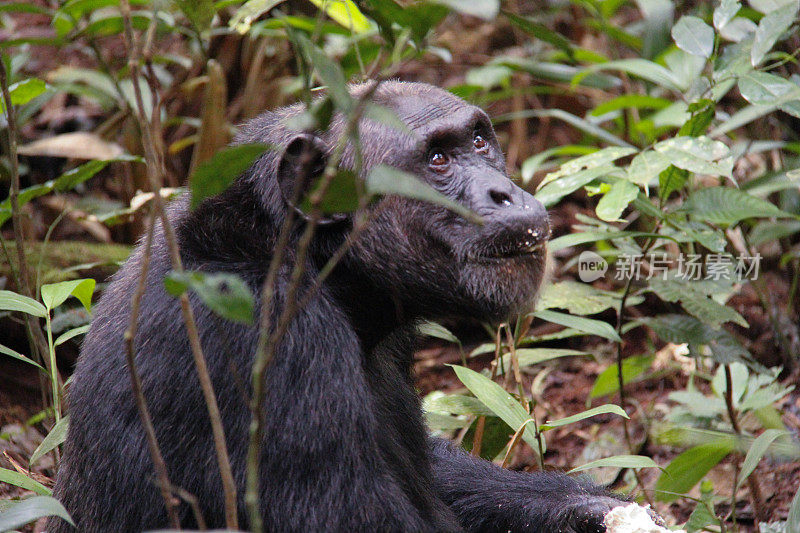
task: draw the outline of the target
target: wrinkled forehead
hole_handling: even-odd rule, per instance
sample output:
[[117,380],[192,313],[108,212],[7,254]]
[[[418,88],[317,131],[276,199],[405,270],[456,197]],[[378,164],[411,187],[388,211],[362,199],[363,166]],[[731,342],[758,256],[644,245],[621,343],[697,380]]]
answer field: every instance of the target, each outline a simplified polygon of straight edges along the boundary
[[457,125],[471,123],[484,114],[481,110],[444,91],[438,91],[427,93],[401,96],[394,99],[392,107],[400,119],[414,132],[421,133],[431,129],[449,125]]

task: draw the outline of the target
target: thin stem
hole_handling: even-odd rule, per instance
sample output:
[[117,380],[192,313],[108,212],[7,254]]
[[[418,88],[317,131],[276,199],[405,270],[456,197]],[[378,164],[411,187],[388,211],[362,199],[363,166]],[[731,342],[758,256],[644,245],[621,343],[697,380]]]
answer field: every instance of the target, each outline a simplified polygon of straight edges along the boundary
[[165,504],[169,520],[173,528],[179,528],[180,524],[176,507],[176,503],[169,490],[171,486],[166,465],[158,443],[155,431],[143,391],[141,380],[136,369],[135,360],[135,339],[140,311],[141,300],[146,289],[146,280],[149,267],[154,230],[157,212],[154,206],[151,206],[147,229],[143,258],[137,286],[131,301],[131,309],[128,327],[124,334],[126,362],[131,382],[132,391],[135,399],[138,412],[144,428],[150,455],[154,465],[160,491]]
[[[725,399],[726,406],[733,430],[739,436],[743,435],[738,421],[738,416],[733,402],[732,379],[730,365],[725,364],[724,367],[726,386]],[[758,521],[767,521],[767,515],[764,508],[762,492],[754,470],[747,478],[748,485],[751,496],[754,512]]]
[[[226,527],[234,530],[238,529],[238,518],[236,500],[236,487],[232,472],[220,413],[200,341],[199,334],[187,293],[180,296],[180,305],[197,373],[210,421],[215,449],[224,495]],[[136,103],[138,120],[143,138],[143,143],[148,170],[148,176],[154,195],[154,206],[161,220],[173,270],[183,272],[180,252],[174,230],[166,214],[160,192],[164,172],[162,159],[157,151],[152,131],[152,125],[146,116],[140,84],[139,60],[139,49],[132,26],[129,0],[122,0],[120,5],[124,26],[125,37],[129,52],[129,66]],[[155,12],[151,24],[157,20]]]
[[54,415],[56,423],[60,421],[61,417],[61,410],[59,384],[59,378],[56,361],[55,348],[53,343],[51,319],[51,310],[47,308],[47,312],[45,316],[49,358],[50,358],[51,386],[52,390]]

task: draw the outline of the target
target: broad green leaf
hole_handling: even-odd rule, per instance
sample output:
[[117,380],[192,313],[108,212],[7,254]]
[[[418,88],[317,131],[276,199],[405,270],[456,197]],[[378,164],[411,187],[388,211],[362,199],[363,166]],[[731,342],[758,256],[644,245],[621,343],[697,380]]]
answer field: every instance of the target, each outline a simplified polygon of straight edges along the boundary
[[661,501],[673,501],[681,494],[685,494],[693,487],[715,466],[733,450],[732,445],[726,442],[713,442],[691,448],[674,458],[661,474],[655,485],[656,498]]
[[47,371],[37,363],[31,359],[8,347],[0,344],[0,353],[11,357],[21,361],[35,366],[41,370],[45,372]]
[[542,289],[540,297],[537,303],[537,309],[541,310],[553,308],[567,309],[571,314],[582,315],[593,315],[610,308],[618,308],[621,296],[617,293],[600,289],[586,283],[580,283],[576,281],[561,281],[547,285]]
[[570,176],[582,170],[603,167],[621,158],[636,153],[636,148],[614,146],[602,149],[597,151],[571,160],[561,165],[560,170],[547,174],[539,184],[538,187],[540,189],[549,183],[558,179],[564,176]]
[[755,105],[772,106],[780,105],[787,102],[800,99],[800,87],[788,80],[775,75],[764,72],[752,71],[740,77],[738,82],[738,86],[740,93],[746,100]]
[[552,157],[560,155],[583,155],[594,152],[594,148],[577,145],[568,145],[565,146],[550,148],[532,156],[523,162],[520,170],[523,183],[527,184],[532,178],[546,160]]
[[0,513],[0,531],[9,531],[21,529],[26,525],[36,521],[41,518],[51,516],[58,516],[74,526],[74,524],[69,514],[62,504],[54,498],[49,496],[34,496],[17,502],[13,502],[11,507]]
[[40,303],[33,299],[7,290],[0,290],[0,310],[9,311],[17,311],[38,317],[42,317],[46,316],[47,312],[46,308]]
[[186,17],[197,32],[201,34],[210,28],[215,14],[214,3],[212,0],[175,0],[175,3]]
[[[526,367],[552,360],[557,358],[575,356],[593,356],[590,353],[568,349],[548,348],[518,348],[515,350],[520,368]],[[507,370],[511,368],[511,354],[505,354],[503,357],[503,368]]]
[[742,464],[737,483],[737,489],[742,485],[749,475],[753,472],[773,441],[782,436],[789,435],[788,431],[775,429],[768,429],[760,435],[752,443]]
[[751,62],[752,66],[757,67],[772,48],[778,39],[796,20],[796,16],[798,8],[798,2],[795,0],[778,9],[770,12],[763,17],[760,21],[757,28],[751,52]]
[[703,290],[704,285],[695,281],[677,278],[665,279],[654,278],[648,281],[648,288],[655,293],[663,300],[669,302],[675,302],[680,301],[681,305],[693,316],[715,328],[730,320],[744,327],[749,327],[745,319],[732,308],[724,305],[710,298],[710,294]]
[[[349,170],[339,168],[333,177],[323,198],[319,205],[321,212],[325,214],[347,213],[355,211],[359,205],[358,186],[356,182],[357,178],[353,172]],[[301,203],[300,208],[307,213],[311,213],[311,205],[310,198],[321,182],[321,177],[313,187],[312,193],[309,193]]]
[[54,346],[57,346],[79,335],[85,334],[89,329],[91,325],[87,324],[86,325],[74,328],[67,331],[60,335],[54,342]]
[[472,0],[468,1],[458,0],[432,0],[437,3],[448,6],[449,8],[462,14],[477,17],[486,20],[492,20],[496,18],[499,11],[500,5],[499,0]]
[[[481,374],[463,366],[450,365],[460,380],[481,402],[515,431],[530,419],[529,415],[518,401],[499,385]],[[522,437],[534,450],[538,450],[538,445],[533,428],[526,426]]]
[[36,493],[40,495],[49,496],[51,493],[50,489],[26,475],[16,471],[4,468],[0,468],[0,482],[7,483]]
[[776,221],[768,220],[756,224],[750,232],[749,241],[752,246],[758,246],[771,241],[775,241],[793,234],[800,232],[800,221],[795,220],[785,221]]
[[[720,36],[735,43],[743,42],[747,37],[747,41],[750,41],[749,37],[757,31],[757,25],[749,19],[744,17],[736,17],[719,30]],[[748,65],[750,63],[748,59]],[[718,70],[715,74],[719,72]]]
[[721,30],[725,26],[734,18],[741,8],[741,3],[737,0],[721,0],[720,5],[716,7],[713,13],[713,22],[714,26],[717,30]]
[[427,321],[417,326],[417,330],[418,334],[424,336],[429,336],[457,344],[461,344],[459,340],[450,330],[439,324],[434,322]]
[[[45,82],[37,78],[29,78],[13,84],[9,88],[10,98],[12,105],[23,105],[40,95],[44,93],[47,89]],[[0,94],[0,112],[5,112],[5,102]]]
[[642,109],[663,109],[669,106],[671,102],[665,98],[655,97],[647,95],[633,94],[626,94],[611,99],[604,102],[595,107],[590,114],[593,116],[601,116],[618,110],[627,108]]
[[217,195],[224,191],[243,173],[251,167],[255,160],[263,154],[269,148],[266,144],[256,143],[228,147],[216,153],[211,159],[200,164],[190,178],[191,198],[191,209],[197,208],[204,199]]
[[470,421],[458,417],[435,412],[427,411],[423,413],[427,427],[431,430],[435,430],[450,431],[463,429]]
[[310,39],[303,34],[298,32],[296,35],[296,41],[303,53],[314,69],[322,84],[326,86],[329,94],[334,103],[336,108],[343,113],[348,113],[352,110],[353,99],[348,90],[347,85],[347,81],[340,65],[335,61],[330,58],[318,47],[312,43]]
[[540,425],[540,431],[546,431],[555,428],[560,427],[598,415],[611,413],[612,414],[616,414],[624,418],[628,419],[629,417],[621,407],[611,404],[605,404],[565,418],[553,421],[548,421]]
[[713,175],[731,176],[732,161],[728,159],[716,161],[728,155],[729,151],[726,145],[704,136],[698,137],[678,137],[659,142],[653,148],[663,155],[676,167],[692,172]]
[[564,121],[577,129],[606,142],[620,147],[634,148],[631,144],[616,136],[610,133],[606,130],[589,121],[560,109],[533,109],[505,114],[494,118],[493,123],[498,124],[503,122],[520,118],[539,118],[546,117],[553,118]]
[[667,69],[658,64],[648,60],[639,58],[627,59],[617,60],[590,66],[574,77],[572,81],[572,85],[577,85],[583,77],[591,73],[603,70],[619,70],[641,78],[660,86],[680,93],[683,89],[681,82]]
[[560,199],[596,179],[609,174],[618,170],[618,168],[612,164],[606,164],[601,166],[585,169],[570,175],[564,176],[552,181],[537,191],[534,195],[542,204],[548,207],[557,203]]
[[43,302],[48,310],[52,310],[61,305],[68,297],[73,296],[78,299],[87,311],[91,311],[91,301],[96,283],[94,279],[81,279],[77,280],[71,280],[58,283],[43,285],[41,288],[41,297]]
[[[594,398],[615,393],[619,390],[618,368],[616,364],[612,364],[597,376],[589,397]],[[622,375],[624,383],[629,383],[645,373],[652,366],[653,356],[648,356],[639,356],[629,357],[623,360],[622,365]]]
[[567,474],[571,474],[594,468],[606,467],[627,468],[659,468],[657,464],[649,457],[637,455],[618,455],[611,457],[605,458],[590,462],[570,470]]
[[236,10],[228,24],[230,28],[243,35],[248,32],[253,22],[262,15],[284,1],[285,0],[249,0]]
[[66,172],[53,181],[53,189],[57,191],[65,191],[70,190],[91,178],[106,167],[110,163],[120,161],[125,161],[144,162],[141,157],[126,155],[122,155],[114,158],[101,160],[92,160]]
[[506,86],[513,72],[508,66],[490,64],[472,68],[466,72],[465,78],[465,82],[470,85],[475,85],[487,90],[493,88]]
[[690,54],[707,58],[712,54],[714,45],[714,30],[701,19],[693,16],[684,16],[672,27],[671,34],[675,42],[679,48]]
[[544,310],[533,313],[537,318],[578,330],[592,335],[596,335],[617,342],[621,342],[620,337],[611,325],[603,321],[585,318],[547,310]]
[[491,416],[496,416],[494,412],[483,404],[478,398],[457,394],[445,394],[438,391],[428,395],[423,401],[423,409],[428,412],[437,412],[458,415]]
[[369,194],[378,195],[385,195],[392,194],[440,205],[475,223],[482,223],[480,217],[462,205],[448,198],[412,174],[390,166],[379,164],[371,169],[366,179],[366,189]]
[[631,182],[645,187],[658,178],[659,174],[668,168],[671,163],[664,155],[656,151],[651,150],[647,150],[634,157],[627,169],[627,179]]
[[611,222],[619,220],[622,214],[631,202],[637,197],[639,190],[636,184],[623,179],[619,179],[612,184],[609,190],[599,201],[596,207],[596,213],[599,219]]
[[[674,240],[671,236],[656,233],[627,231],[589,231],[570,234],[554,239],[548,243],[547,249],[553,252],[569,247],[593,242],[609,240],[623,239],[639,237],[664,238]],[[578,315],[584,313],[574,313]]]
[[372,26],[370,22],[359,10],[355,3],[351,0],[309,0],[315,5],[323,11],[333,20],[353,33],[363,33],[369,31]]
[[66,438],[69,425],[69,414],[58,420],[30,457],[29,464],[33,465],[42,457],[64,442]]
[[255,300],[249,287],[240,277],[234,274],[220,272],[216,273],[192,272],[185,271],[180,273],[171,271],[164,280],[165,289],[172,295],[178,297],[188,289],[194,291],[205,305],[214,312],[225,319],[246,324],[252,324],[254,319]]
[[743,219],[768,217],[785,218],[797,218],[796,216],[780,209],[771,203],[756,197],[738,189],[727,187],[710,187],[694,192],[684,204],[681,209],[704,221],[719,225],[728,226],[734,225]]
[[519,16],[507,11],[502,12],[513,24],[527,33],[538,39],[546,42],[565,52],[568,56],[572,57],[574,53],[573,47],[569,40],[562,35],[548,28],[547,26],[529,18]]

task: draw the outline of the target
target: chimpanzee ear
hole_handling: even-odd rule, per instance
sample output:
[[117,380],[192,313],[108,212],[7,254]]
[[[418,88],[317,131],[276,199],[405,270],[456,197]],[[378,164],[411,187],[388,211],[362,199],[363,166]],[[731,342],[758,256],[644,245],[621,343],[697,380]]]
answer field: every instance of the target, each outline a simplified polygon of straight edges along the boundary
[[[293,209],[305,220],[309,220],[309,214],[299,208],[312,189],[315,182],[324,172],[327,162],[327,146],[318,136],[306,133],[297,135],[290,141],[281,157],[278,167],[277,178],[281,195],[287,206]],[[317,223],[323,225],[341,221],[347,217],[343,214],[322,215]]]

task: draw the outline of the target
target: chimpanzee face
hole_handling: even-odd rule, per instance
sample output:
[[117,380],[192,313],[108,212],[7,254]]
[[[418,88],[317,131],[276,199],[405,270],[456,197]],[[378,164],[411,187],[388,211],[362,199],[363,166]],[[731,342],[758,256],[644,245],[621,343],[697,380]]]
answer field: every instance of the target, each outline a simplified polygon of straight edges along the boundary
[[384,163],[412,173],[450,199],[463,205],[481,217],[482,224],[476,224],[438,205],[397,197],[386,197],[374,207],[376,220],[354,248],[357,261],[374,283],[384,285],[404,306],[426,316],[468,315],[491,319],[503,319],[530,306],[538,290],[545,269],[545,245],[550,233],[548,215],[542,204],[507,178],[504,158],[489,119],[483,111],[442,90],[423,84],[391,83],[376,92],[375,101],[393,109],[410,129],[403,134],[383,128],[373,132],[366,125],[361,133],[366,165]]

